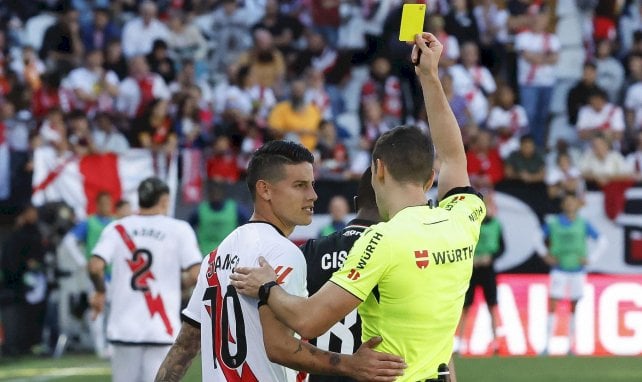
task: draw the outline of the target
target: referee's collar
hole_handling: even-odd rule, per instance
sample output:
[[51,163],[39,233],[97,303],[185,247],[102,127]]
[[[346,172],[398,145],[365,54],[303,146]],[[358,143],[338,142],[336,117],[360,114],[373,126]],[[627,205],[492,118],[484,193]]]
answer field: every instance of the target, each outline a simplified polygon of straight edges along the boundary
[[282,236],[287,238],[287,236],[275,225],[269,222],[261,220],[252,220],[254,221],[249,221],[246,223],[244,224],[254,224],[258,223],[267,224],[271,226]]

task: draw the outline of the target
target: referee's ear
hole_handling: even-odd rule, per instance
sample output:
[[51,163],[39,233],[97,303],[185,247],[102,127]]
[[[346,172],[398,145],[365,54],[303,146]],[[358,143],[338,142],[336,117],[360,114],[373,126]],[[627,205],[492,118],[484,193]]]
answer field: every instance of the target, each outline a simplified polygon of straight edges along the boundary
[[430,177],[425,183],[423,188],[424,192],[428,192],[431,189],[434,182],[435,174],[435,170],[433,169]]

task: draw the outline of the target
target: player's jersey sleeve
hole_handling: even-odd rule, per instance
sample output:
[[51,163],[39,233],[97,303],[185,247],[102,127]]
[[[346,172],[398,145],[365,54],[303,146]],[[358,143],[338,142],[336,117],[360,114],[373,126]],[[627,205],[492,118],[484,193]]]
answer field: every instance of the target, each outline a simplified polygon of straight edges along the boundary
[[108,264],[112,262],[115,253],[119,244],[123,240],[119,238],[113,223],[111,223],[103,230],[101,234],[97,243],[91,253],[96,256],[100,257]]
[[200,251],[194,231],[189,224],[185,222],[181,222],[182,233],[180,236],[181,244],[179,248],[181,248],[181,252],[179,255],[181,267],[183,270],[201,262],[203,258]]
[[204,261],[202,261],[196,285],[194,289],[187,305],[183,310],[181,316],[183,321],[200,328],[201,319],[200,314],[200,309],[203,304],[202,300],[207,286],[206,273],[209,265],[207,256]]
[[381,229],[375,226],[364,232],[351,249],[341,269],[334,273],[330,280],[332,282],[346,290],[361,300],[364,301],[385,274],[390,264],[390,240]]
[[469,186],[467,187],[457,187],[449,191],[439,203],[439,207],[444,209],[457,216],[462,223],[461,227],[472,230],[476,230],[478,234],[481,225],[486,215],[486,207],[481,195],[473,188]]

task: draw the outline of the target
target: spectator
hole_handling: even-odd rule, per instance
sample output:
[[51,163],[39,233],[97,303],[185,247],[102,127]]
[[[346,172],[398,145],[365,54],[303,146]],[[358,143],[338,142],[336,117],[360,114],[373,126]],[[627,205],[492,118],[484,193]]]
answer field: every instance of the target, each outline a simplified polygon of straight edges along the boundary
[[478,40],[478,30],[476,20],[472,13],[468,8],[467,0],[452,0],[450,12],[445,17],[446,32],[450,35],[456,37],[459,43],[462,44],[468,42],[472,42],[476,44]]
[[606,92],[598,89],[588,95],[588,105],[582,107],[579,112],[577,124],[578,133],[580,138],[585,141],[589,141],[597,134],[603,135],[619,149],[625,128],[624,113],[620,107],[608,101]]
[[180,11],[176,11],[172,13],[169,22],[170,34],[167,42],[170,50],[170,55],[176,62],[180,62],[186,59],[189,59],[200,64],[205,60],[207,53],[207,42],[199,29],[193,24],[189,22],[188,15]]
[[132,147],[145,148],[149,148],[156,152],[173,153],[177,146],[177,139],[176,134],[173,129],[173,124],[169,114],[169,101],[161,99],[154,99],[147,107],[142,116],[136,119],[131,130],[131,135],[130,139]]
[[556,81],[555,68],[559,56],[560,42],[556,35],[547,32],[549,17],[546,6],[531,16],[532,29],[521,33],[516,37],[515,48],[519,53],[518,72],[520,95],[520,100],[526,111],[530,126],[530,130],[538,147],[546,147],[547,122],[552,91]]
[[59,72],[45,72],[42,77],[42,86],[34,92],[31,106],[31,110],[34,117],[39,120],[43,119],[52,108],[69,109],[69,98],[65,91],[60,88],[61,78]]
[[73,93],[72,104],[72,108],[84,111],[87,115],[92,115],[97,112],[107,112],[113,109],[114,100],[118,95],[119,80],[116,74],[103,68],[103,54],[101,50],[90,50],[85,57],[85,66],[72,70],[69,74],[65,81],[65,87]]
[[638,182],[642,182],[642,131],[638,131],[637,136],[637,140],[636,151],[629,154],[626,158],[629,167],[632,172],[634,179]]
[[105,50],[109,42],[113,40],[119,40],[121,36],[120,31],[114,22],[111,21],[109,8],[103,8],[99,7],[94,9],[92,22],[82,26],[81,31],[81,36],[84,47],[87,51],[98,50]]
[[386,132],[390,130],[392,126],[383,119],[383,115],[381,107],[379,103],[373,100],[370,100],[365,103],[363,108],[364,112],[364,115],[362,119],[361,136],[369,143],[369,147],[372,148],[379,137]]
[[188,220],[190,224],[194,229],[196,233],[199,247],[202,255],[205,256],[217,248],[221,241],[235,229],[239,226],[244,224],[250,219],[250,214],[236,201],[226,191],[226,184],[216,181],[210,181],[207,185],[207,201],[201,202],[197,208],[193,211]]
[[462,137],[465,144],[469,143],[470,136],[476,133],[477,127],[468,107],[466,100],[463,96],[456,94],[453,88],[453,80],[451,75],[445,72],[441,77],[442,86],[459,126],[462,131]]
[[240,177],[240,171],[238,165],[238,160],[237,155],[232,147],[230,138],[224,135],[219,135],[214,141],[212,145],[212,152],[206,163],[206,171],[208,179],[214,181],[219,182],[234,183],[238,181]]
[[119,111],[123,113],[128,117],[141,117],[149,104],[155,99],[169,100],[170,96],[170,92],[163,78],[157,74],[151,73],[148,64],[143,56],[137,56],[130,59],[129,66],[129,76],[122,81],[119,88],[119,93],[116,106]]
[[605,137],[599,135],[594,137],[591,142],[591,147],[586,149],[579,164],[580,169],[589,189],[593,189],[600,188],[612,181],[626,179],[630,179],[631,175],[630,169],[621,153],[611,149],[609,143]]
[[109,114],[105,113],[98,113],[95,117],[95,128],[92,135],[95,150],[99,153],[105,153],[112,152],[118,154],[122,154],[129,149],[129,143],[123,134],[116,129],[110,118]]
[[503,159],[506,159],[511,153],[519,148],[519,138],[528,131],[528,121],[525,110],[521,105],[515,104],[515,94],[511,87],[507,85],[501,85],[497,93],[497,105],[492,108],[486,125],[488,129],[494,131],[498,138],[499,153]]
[[596,82],[598,86],[607,92],[609,101],[613,103],[618,102],[624,81],[624,69],[620,61],[616,59],[612,56],[612,42],[609,40],[601,40],[597,42],[596,55],[596,67],[597,71]]
[[318,159],[317,163],[318,179],[344,179],[350,164],[348,156],[348,151],[344,144],[337,139],[337,133],[335,125],[331,121],[325,120],[321,120],[319,128],[319,137],[314,157]]
[[160,39],[166,41],[169,39],[169,31],[163,22],[157,19],[157,7],[155,3],[151,1],[143,1],[139,7],[139,16],[125,23],[122,36],[122,46],[125,57],[129,58],[150,53],[152,49],[153,42]]
[[581,80],[572,88],[570,90],[567,97],[567,109],[568,121],[571,126],[576,126],[580,108],[588,104],[588,95],[600,89],[596,82],[597,76],[597,72],[596,65],[591,62],[586,62],[583,67],[583,72]]
[[310,1],[310,9],[312,18],[312,22],[317,32],[321,34],[330,47],[335,48],[337,47],[339,34],[338,33],[340,25],[340,14],[339,10],[341,2],[340,0],[318,0],[316,1]]
[[2,346],[3,355],[17,356],[28,354],[33,346],[40,343],[41,339],[45,313],[46,281],[43,271],[45,250],[43,242],[44,238],[38,226],[38,212],[35,207],[28,205],[21,212],[16,219],[15,229],[11,232],[4,242],[0,259],[0,267],[4,288],[8,293],[9,299],[2,307],[2,314],[5,337]]
[[442,43],[443,47],[442,53],[440,59],[439,65],[446,69],[456,64],[460,56],[460,52],[459,43],[456,37],[447,33],[445,29],[445,22],[442,16],[435,15],[429,18],[429,29],[437,38]]
[[519,150],[513,152],[506,160],[504,169],[506,178],[520,181],[527,184],[534,183],[540,183],[544,181],[545,177],[545,161],[543,155],[539,152],[534,139],[531,135],[525,135],[520,138],[520,145]]
[[635,131],[642,129],[642,55],[638,56],[632,56],[630,63],[632,68],[630,85],[627,89],[625,94],[624,103],[626,110],[626,118],[628,126]]
[[[254,46],[252,49],[252,39],[250,33],[250,26],[251,21],[250,16],[246,10],[240,7],[237,0],[223,0],[220,7],[213,12],[211,19],[211,28],[205,33],[211,33],[211,39],[216,40],[216,47],[213,53],[211,67],[214,72],[221,71],[228,65],[242,58],[244,52],[248,49],[263,51],[264,46],[260,48],[258,38],[254,40]],[[253,58],[243,62],[241,65],[247,65],[254,62],[254,56]],[[266,49],[263,64],[272,59],[268,57],[267,49]],[[270,49],[272,46],[272,41],[270,36],[269,41]],[[260,42],[265,45],[265,40]]]
[[488,131],[480,130],[478,133],[470,138],[470,146],[466,153],[467,159],[467,167],[472,186],[478,190],[493,189],[495,185],[504,178],[504,165],[497,149],[493,144],[493,137]]
[[200,114],[197,101],[194,97],[187,95],[183,95],[177,103],[177,110],[175,118],[175,130],[178,137],[179,146],[182,148],[194,148],[192,147],[202,148],[204,144],[203,139],[201,136],[202,131],[200,121]]
[[12,61],[10,67],[13,72],[17,74],[20,81],[34,91],[37,91],[41,85],[41,76],[45,71],[45,65],[38,57],[33,47],[29,46],[24,46],[22,50],[22,55],[21,59],[16,59]]
[[361,113],[363,114],[364,105],[371,100],[380,104],[382,109],[384,119],[388,124],[396,126],[402,122],[403,102],[403,98],[400,79],[391,72],[391,63],[385,56],[379,56],[373,60],[370,69],[370,76],[362,86],[361,91]]
[[68,118],[69,130],[69,137],[68,139],[74,154],[79,157],[93,153],[95,150],[93,143],[92,131],[91,133],[89,122],[85,113],[77,110],[70,113]]
[[493,0],[482,0],[474,7],[473,11],[479,34],[481,57],[482,64],[490,69],[493,74],[497,75],[505,65],[506,57],[506,46],[509,41],[508,27],[507,25],[509,14],[506,9],[498,5],[499,1]]
[[635,40],[636,32],[639,32],[640,23],[642,23],[642,5],[634,1],[628,1],[625,9],[623,9],[619,22],[619,36],[621,40],[621,47],[620,45],[621,52],[626,53],[632,50]]
[[104,52],[104,62],[103,66],[105,70],[112,71],[116,74],[121,81],[127,77],[128,73],[128,65],[126,60],[123,55],[122,49],[122,45],[120,40],[112,40],[108,42]]
[[231,109],[235,109],[244,117],[252,119],[260,125],[265,127],[269,113],[276,104],[276,98],[271,88],[265,88],[258,85],[258,81],[254,76],[249,67],[246,66],[239,68],[235,82],[234,80],[235,85],[231,86],[226,93],[223,102],[224,106],[224,110]]
[[174,81],[176,74],[174,63],[169,55],[168,44],[162,40],[155,40],[153,43],[151,52],[146,57],[151,72],[158,74],[162,77],[166,84],[169,84]]
[[306,101],[317,106],[324,119],[334,120],[335,115],[340,114],[343,108],[343,102],[341,94],[338,92],[333,92],[330,87],[326,86],[325,77],[322,71],[311,68],[306,73],[306,77],[308,88],[305,95]]
[[304,74],[305,70],[310,67],[326,74],[329,74],[337,63],[339,58],[337,51],[327,42],[322,34],[313,32],[308,32],[306,36],[306,44],[305,49],[299,51],[294,61],[290,66],[290,70],[296,77]]
[[453,86],[456,92],[465,98],[472,116],[477,124],[484,125],[488,116],[489,108],[487,97],[490,97],[496,90],[496,84],[492,75],[488,69],[479,65],[479,50],[477,46],[474,42],[467,42],[462,45],[461,65],[454,65],[448,70],[453,79]]
[[278,0],[267,0],[265,6],[265,14],[262,20],[252,28],[253,30],[264,29],[268,31],[273,37],[275,46],[286,56],[294,51],[294,44],[302,35],[304,27],[298,19],[280,11]]
[[305,101],[306,83],[302,80],[296,80],[291,83],[291,92],[290,99],[277,104],[269,115],[268,121],[268,125],[273,131],[277,138],[281,138],[292,139],[299,142],[309,150],[313,150],[316,146],[317,140],[318,127],[322,117],[320,112],[315,105]]
[[48,68],[57,69],[67,72],[82,58],[83,47],[79,32],[78,12],[73,8],[69,6],[61,6],[61,10],[56,23],[51,26],[46,30],[40,52],[40,56],[45,62]]
[[555,166],[548,169],[545,178],[545,182],[548,188],[548,192],[549,198],[561,200],[564,195],[569,193],[575,195],[582,201],[585,187],[581,172],[572,162],[571,156],[566,152],[558,152]]
[[327,236],[335,232],[341,231],[342,229],[346,227],[346,218],[349,212],[350,212],[348,202],[345,197],[339,195],[331,198],[328,209],[330,214],[331,220],[330,224],[327,225],[321,229],[318,236],[321,237]]
[[285,66],[285,61],[282,54],[274,45],[272,36],[268,31],[260,29],[254,32],[254,46],[248,51],[240,55],[237,63],[238,67],[245,66],[249,66],[253,76],[258,80],[259,85],[274,89],[284,78],[286,69]]
[[68,148],[67,129],[64,119],[62,110],[59,108],[51,108],[48,112],[46,118],[40,128],[39,133],[40,141],[43,145],[53,147],[60,155],[66,152]]

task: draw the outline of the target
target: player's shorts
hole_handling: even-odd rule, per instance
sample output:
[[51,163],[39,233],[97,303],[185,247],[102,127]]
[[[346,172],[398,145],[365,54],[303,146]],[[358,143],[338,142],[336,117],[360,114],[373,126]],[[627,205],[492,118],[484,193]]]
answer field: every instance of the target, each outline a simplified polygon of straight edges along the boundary
[[550,297],[554,299],[563,299],[567,298],[572,301],[576,301],[582,298],[584,285],[586,280],[586,273],[583,271],[573,272],[569,272],[553,269],[550,274]]
[[134,346],[114,345],[111,361],[112,367],[112,382],[149,382],[154,380],[157,373],[171,346]]
[[473,302],[475,290],[477,286],[481,286],[483,291],[486,304],[490,307],[497,305],[497,289],[496,274],[492,265],[488,266],[482,266],[473,268],[473,272],[471,277],[470,284],[465,296],[464,307],[469,307]]

